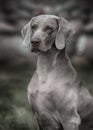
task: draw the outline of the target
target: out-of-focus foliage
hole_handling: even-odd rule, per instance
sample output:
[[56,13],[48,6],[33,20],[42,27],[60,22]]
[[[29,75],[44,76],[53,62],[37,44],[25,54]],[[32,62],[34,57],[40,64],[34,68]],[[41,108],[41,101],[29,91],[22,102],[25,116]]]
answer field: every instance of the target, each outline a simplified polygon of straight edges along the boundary
[[8,66],[3,63],[3,67],[1,64],[0,73],[0,130],[7,130],[5,129],[14,130],[26,130],[35,129],[35,124],[33,120],[33,115],[32,115],[30,107],[28,107],[27,95],[26,93],[27,85],[29,81],[33,71],[29,71],[33,68],[34,70],[33,66],[30,66],[27,64],[22,65],[22,64],[15,67],[13,66]]

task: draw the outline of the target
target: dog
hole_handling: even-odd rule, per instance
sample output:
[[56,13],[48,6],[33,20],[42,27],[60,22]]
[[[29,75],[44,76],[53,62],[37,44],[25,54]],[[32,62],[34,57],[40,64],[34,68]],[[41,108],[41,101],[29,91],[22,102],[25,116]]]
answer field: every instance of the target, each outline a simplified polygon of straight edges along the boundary
[[31,106],[35,116],[35,119],[37,123],[37,129],[42,130],[93,130],[93,98],[86,87],[79,78],[75,70],[72,65],[70,60],[67,54],[66,47],[66,46],[70,40],[74,32],[74,31],[71,25],[68,21],[61,17],[58,17],[54,15],[38,15],[40,16],[33,17],[28,24],[24,27],[22,31],[22,35],[24,39],[23,41],[23,45],[30,48],[31,52],[32,52],[36,53],[38,57],[37,62],[37,66],[32,78],[28,86],[28,99],[29,103]]

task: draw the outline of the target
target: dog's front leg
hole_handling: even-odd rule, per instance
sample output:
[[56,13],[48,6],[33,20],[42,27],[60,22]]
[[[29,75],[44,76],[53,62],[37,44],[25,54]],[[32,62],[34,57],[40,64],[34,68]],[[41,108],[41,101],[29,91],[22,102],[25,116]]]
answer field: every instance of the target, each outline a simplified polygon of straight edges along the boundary
[[64,126],[64,130],[79,130],[79,125],[74,123],[69,123]]
[[79,126],[81,123],[81,119],[79,115],[76,110],[77,109],[74,109],[66,113],[64,113],[63,118],[63,124],[64,130],[79,130]]

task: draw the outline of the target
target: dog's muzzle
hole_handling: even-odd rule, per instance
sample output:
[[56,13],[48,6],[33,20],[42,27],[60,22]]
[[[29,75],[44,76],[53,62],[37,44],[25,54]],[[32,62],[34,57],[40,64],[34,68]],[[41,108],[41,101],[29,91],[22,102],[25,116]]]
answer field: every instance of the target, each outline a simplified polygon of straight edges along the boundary
[[32,40],[31,38],[31,43],[32,47],[31,51],[33,52],[37,52],[35,51],[39,50],[40,45],[41,41],[40,39],[34,38]]

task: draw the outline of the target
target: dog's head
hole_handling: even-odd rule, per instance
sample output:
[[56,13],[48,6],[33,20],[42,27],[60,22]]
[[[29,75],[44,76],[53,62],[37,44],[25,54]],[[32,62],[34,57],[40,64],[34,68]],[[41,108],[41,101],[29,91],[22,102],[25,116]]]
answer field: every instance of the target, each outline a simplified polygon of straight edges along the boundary
[[70,37],[73,33],[74,32],[69,22],[63,18],[58,17],[53,15],[40,15],[36,17],[33,17],[27,25],[25,25],[25,26],[22,30],[22,35],[24,39],[23,44],[25,46],[29,46],[31,47],[31,51],[33,52],[42,51],[44,52],[50,49],[53,45],[54,43],[56,47],[56,48],[60,50],[64,48],[66,43],[67,42],[68,42]]

